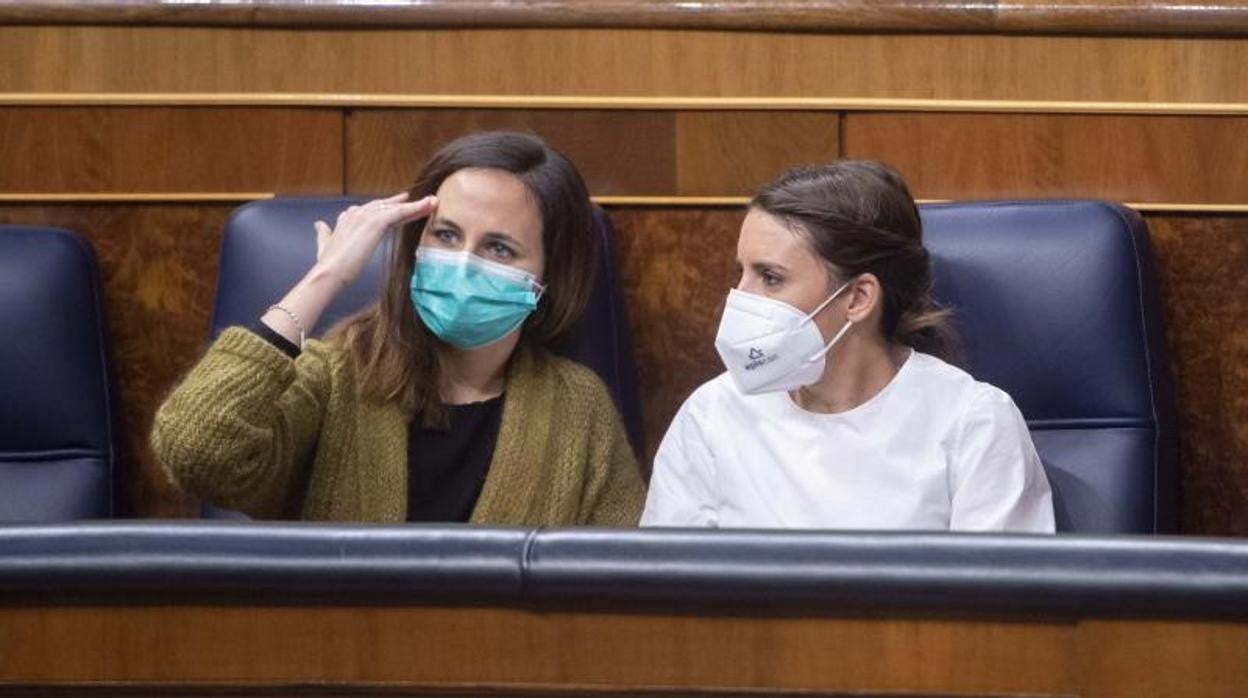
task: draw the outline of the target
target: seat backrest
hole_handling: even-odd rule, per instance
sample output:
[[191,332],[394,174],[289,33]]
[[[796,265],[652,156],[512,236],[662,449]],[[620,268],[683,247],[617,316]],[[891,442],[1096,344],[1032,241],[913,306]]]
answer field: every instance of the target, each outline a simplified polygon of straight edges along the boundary
[[1177,520],[1177,434],[1175,408],[1152,253],[1146,225],[1136,213],[1120,206],[1095,201],[1017,201],[928,205],[921,207],[925,243],[933,255],[936,298],[955,312],[955,322],[963,342],[963,366],[976,377],[1000,387],[1012,396],[1027,420],[1053,489],[1059,530],[1092,533],[1147,533],[1175,531]]
[[87,242],[72,232],[55,228],[0,226],[0,327],[5,335],[0,341],[0,522],[49,522],[114,516],[115,453],[113,435],[112,387],[98,273],[93,252]]
[[[343,209],[366,199],[339,197],[331,198],[283,198],[246,204],[235,211],[227,222],[223,234],[217,290],[211,330],[214,337],[229,325],[250,325],[301,278],[315,261],[314,221],[323,220],[332,223]],[[555,351],[593,369],[603,380],[619,408],[635,450],[641,454],[640,408],[636,390],[636,372],[618,269],[614,257],[613,227],[605,212],[595,206],[595,235],[601,247],[598,275],[586,311]],[[358,280],[337,296],[312,332],[317,335],[338,320],[375,300],[382,285],[387,249],[379,248]]]

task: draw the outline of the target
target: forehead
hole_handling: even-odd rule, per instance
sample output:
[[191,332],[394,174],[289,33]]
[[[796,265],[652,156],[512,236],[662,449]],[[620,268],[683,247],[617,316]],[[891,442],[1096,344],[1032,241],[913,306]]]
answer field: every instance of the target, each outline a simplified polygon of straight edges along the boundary
[[792,266],[805,262],[815,262],[814,255],[803,237],[784,223],[781,219],[760,209],[751,208],[743,221],[738,244],[738,259],[743,263],[766,261]]
[[445,179],[438,190],[438,216],[448,218],[466,231],[505,232],[517,236],[531,234],[540,236],[541,228],[540,214],[536,202],[523,181],[513,174],[501,170],[478,168],[470,168],[457,171]]

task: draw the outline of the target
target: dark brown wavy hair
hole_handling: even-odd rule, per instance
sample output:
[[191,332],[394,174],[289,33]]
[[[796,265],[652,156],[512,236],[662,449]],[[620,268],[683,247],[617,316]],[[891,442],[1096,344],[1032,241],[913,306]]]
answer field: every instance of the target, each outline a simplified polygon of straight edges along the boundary
[[[445,180],[460,169],[485,168],[510,172],[522,181],[540,210],[545,258],[544,291],[535,312],[523,324],[521,342],[545,347],[558,340],[584,311],[595,278],[597,246],[593,234],[593,210],[584,181],[568,159],[533,135],[509,132],[485,132],[462,137],[444,146],[429,159],[409,192],[411,202],[435,193]],[[413,308],[409,293],[415,253],[427,218],[406,224],[394,240],[380,301],[336,325],[327,336],[355,365],[364,397],[379,402],[395,402],[429,426],[446,425],[447,414],[440,395],[439,341],[425,326]]]
[[827,165],[792,168],[764,187],[754,197],[750,206],[774,215],[806,240],[814,252],[827,263],[832,276],[842,282],[870,272],[879,279],[883,292],[882,332],[887,339],[955,362],[960,356],[960,343],[952,325],[949,311],[936,305],[931,296],[932,278],[930,256],[922,241],[922,227],[918,209],[902,177],[890,167],[875,161],[840,160]]

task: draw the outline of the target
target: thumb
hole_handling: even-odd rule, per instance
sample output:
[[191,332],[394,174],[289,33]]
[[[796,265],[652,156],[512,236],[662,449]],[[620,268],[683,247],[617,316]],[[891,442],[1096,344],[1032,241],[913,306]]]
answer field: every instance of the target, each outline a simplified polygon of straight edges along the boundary
[[314,224],[316,235],[316,257],[319,260],[326,245],[328,244],[332,231],[329,225],[323,221],[317,220]]

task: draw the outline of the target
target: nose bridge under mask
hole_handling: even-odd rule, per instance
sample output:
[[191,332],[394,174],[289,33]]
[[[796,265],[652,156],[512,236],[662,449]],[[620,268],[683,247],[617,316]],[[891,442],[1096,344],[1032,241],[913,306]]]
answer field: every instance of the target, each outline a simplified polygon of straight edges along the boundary
[[[490,277],[528,286],[540,296],[545,289],[544,285],[537,281],[536,275],[528,271],[489,260],[468,250],[445,250],[420,245],[415,253],[417,261],[424,259],[437,264],[455,268],[460,276],[465,276],[480,273]],[[417,264],[416,272],[420,265]]]

